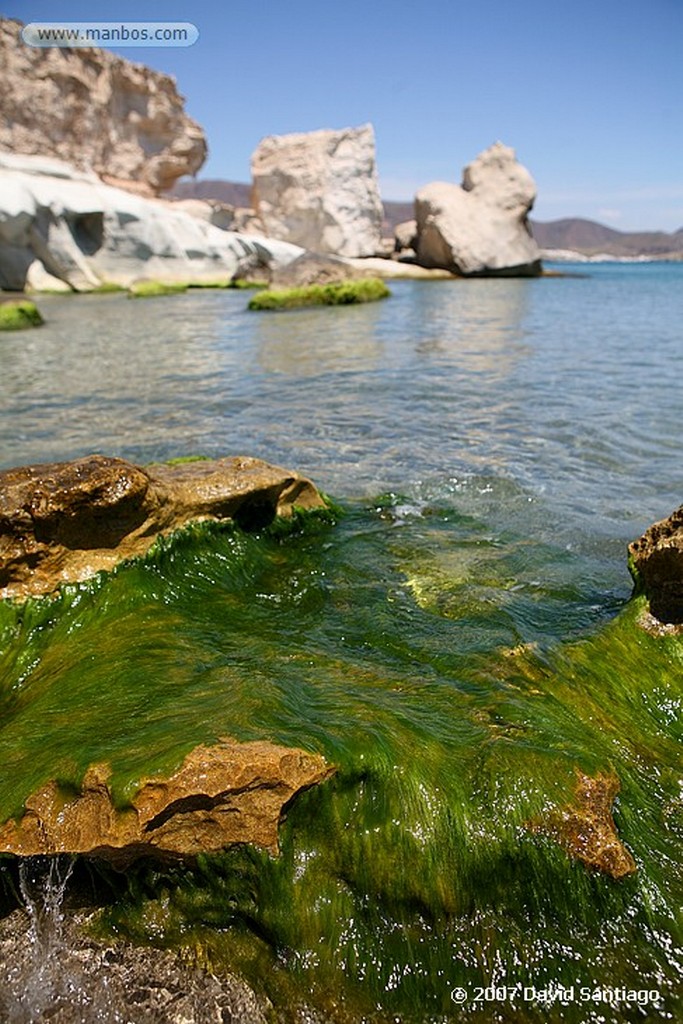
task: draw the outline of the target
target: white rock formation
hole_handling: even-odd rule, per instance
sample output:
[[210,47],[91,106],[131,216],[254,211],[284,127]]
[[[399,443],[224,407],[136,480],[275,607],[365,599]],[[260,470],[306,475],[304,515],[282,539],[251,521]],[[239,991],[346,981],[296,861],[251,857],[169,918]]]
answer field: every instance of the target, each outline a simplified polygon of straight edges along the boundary
[[20,37],[22,22],[0,17],[0,150],[60,158],[84,170],[145,184],[151,194],[171,188],[179,176],[196,173],[206,159],[207,147],[203,129],[183,111],[183,100],[172,77],[124,59],[100,48],[34,48],[23,43]]
[[314,251],[352,257],[372,255],[380,248],[383,211],[377,180],[374,131],[370,124],[363,127],[266,137],[258,146],[252,157],[253,203],[268,235],[288,241]]
[[536,196],[535,184],[528,170],[516,161],[514,150],[498,142],[482,153],[464,169],[462,185],[440,182],[429,184],[418,192],[415,198],[418,262],[424,267],[439,267],[461,274],[485,274],[532,275],[541,272],[540,251],[527,226],[527,217]]
[[13,290],[68,287],[78,290],[90,290],[105,282],[126,286],[137,280],[185,281],[198,283],[229,279],[258,265],[274,267],[285,265],[303,252],[299,247],[278,241],[226,231],[173,207],[171,202],[144,198],[102,183],[95,174],[79,171],[58,160],[0,153],[0,287]]

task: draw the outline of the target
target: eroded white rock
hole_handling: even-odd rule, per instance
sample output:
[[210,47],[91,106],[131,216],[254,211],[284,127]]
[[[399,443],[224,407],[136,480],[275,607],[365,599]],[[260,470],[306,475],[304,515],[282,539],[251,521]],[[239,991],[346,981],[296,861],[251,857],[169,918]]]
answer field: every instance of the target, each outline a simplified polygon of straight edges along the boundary
[[504,274],[533,275],[541,272],[540,251],[528,228],[527,219],[536,195],[536,186],[528,170],[517,162],[514,150],[498,142],[482,153],[464,169],[462,186],[441,181],[430,184],[419,191],[415,198],[418,261],[422,266],[443,268],[459,274]]
[[54,291],[54,278],[77,290],[90,290],[105,282],[126,286],[139,279],[201,283],[229,279],[258,264],[267,267],[282,267],[302,253],[299,247],[283,242],[224,230],[177,208],[167,201],[145,198],[102,183],[95,174],[79,171],[62,162],[35,157],[0,153],[0,288],[16,290],[47,284]]

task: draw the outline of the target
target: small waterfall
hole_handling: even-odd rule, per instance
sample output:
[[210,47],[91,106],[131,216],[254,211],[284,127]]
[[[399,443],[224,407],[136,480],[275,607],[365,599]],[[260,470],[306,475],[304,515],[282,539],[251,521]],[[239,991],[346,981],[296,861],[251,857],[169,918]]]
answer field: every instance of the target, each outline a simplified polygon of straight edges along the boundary
[[0,1015],[5,1024],[33,1024],[45,1020],[61,1024],[122,1024],[126,1018],[112,1005],[106,976],[95,976],[88,969],[87,951],[71,948],[64,906],[65,896],[74,865],[74,858],[61,855],[52,857],[35,857],[20,861],[19,869],[19,888],[29,925],[3,944],[7,951],[0,973]]

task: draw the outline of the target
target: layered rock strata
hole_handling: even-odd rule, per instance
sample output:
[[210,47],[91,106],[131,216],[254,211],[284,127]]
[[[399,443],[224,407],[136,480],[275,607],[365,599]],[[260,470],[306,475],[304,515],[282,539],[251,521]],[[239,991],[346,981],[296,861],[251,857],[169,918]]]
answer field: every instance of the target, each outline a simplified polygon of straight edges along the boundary
[[383,211],[377,180],[374,131],[370,124],[361,127],[268,137],[262,140],[252,156],[252,202],[267,234],[317,252],[353,257],[374,255],[380,248]]
[[638,592],[645,593],[649,601],[650,615],[659,622],[674,627],[683,627],[683,504],[668,517],[655,523],[647,529],[643,535],[629,545],[629,564]]
[[263,741],[241,743],[224,738],[213,746],[198,746],[185,759],[179,769],[168,777],[156,776],[143,781],[129,806],[119,809],[114,804],[109,783],[111,771],[107,764],[90,765],[76,794],[52,779],[27,798],[22,818],[6,821],[0,828],[0,852],[23,857],[66,853],[92,855],[121,867],[143,856],[162,860],[191,859],[200,854],[219,851],[238,843],[249,843],[278,854],[278,830],[285,806],[301,791],[325,780],[335,771],[321,756]]
[[246,528],[260,528],[279,516],[290,517],[295,509],[325,508],[325,502],[313,484],[301,475],[252,458],[236,457],[143,468],[117,458],[93,455],[70,462],[28,466],[0,472],[0,598],[26,598],[54,591],[61,585],[86,579],[102,570],[110,570],[122,561],[144,554],[159,535],[166,535],[192,521],[230,519]]
[[178,177],[195,174],[206,158],[207,146],[202,128],[184,112],[184,99],[177,91],[174,78],[97,48],[29,47],[20,38],[22,22],[5,18],[0,19],[0,151],[60,158],[80,169],[108,175],[122,183],[129,182],[144,186],[150,195],[172,187]]
[[516,161],[514,150],[498,142],[481,154],[464,169],[462,185],[437,181],[422,188],[415,197],[417,262],[426,267],[439,267],[461,275],[484,275],[529,276],[541,273],[540,251],[531,234],[527,219],[536,195],[535,184],[528,170]]

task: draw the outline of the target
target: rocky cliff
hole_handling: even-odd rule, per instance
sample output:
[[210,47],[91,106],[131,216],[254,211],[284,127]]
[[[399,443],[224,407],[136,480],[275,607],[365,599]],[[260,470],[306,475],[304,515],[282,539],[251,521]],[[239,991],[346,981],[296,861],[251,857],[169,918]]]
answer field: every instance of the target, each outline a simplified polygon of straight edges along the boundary
[[100,49],[33,48],[20,41],[20,22],[6,18],[0,19],[0,151],[60,158],[83,170],[89,170],[116,180],[141,184],[152,194],[172,187],[177,178],[197,172],[206,158],[207,146],[202,128],[186,114],[173,78]]

